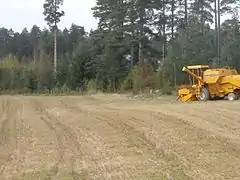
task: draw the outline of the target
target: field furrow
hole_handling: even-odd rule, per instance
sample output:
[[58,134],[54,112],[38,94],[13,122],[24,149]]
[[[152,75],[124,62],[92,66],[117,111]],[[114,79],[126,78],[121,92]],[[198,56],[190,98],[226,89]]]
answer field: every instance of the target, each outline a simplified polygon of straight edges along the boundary
[[132,100],[120,95],[96,95],[92,96],[73,97],[7,96],[0,97],[0,179],[7,179],[86,179],[167,179],[204,179],[228,179],[240,179],[240,123],[238,106],[240,105],[240,101],[231,102],[219,101],[183,104],[165,100]]

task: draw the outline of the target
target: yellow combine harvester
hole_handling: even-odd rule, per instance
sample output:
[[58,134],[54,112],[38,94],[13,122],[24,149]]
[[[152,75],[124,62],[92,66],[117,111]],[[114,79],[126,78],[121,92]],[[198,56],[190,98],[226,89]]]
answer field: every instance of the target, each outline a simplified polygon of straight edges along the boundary
[[179,88],[178,93],[178,99],[183,102],[192,101],[198,100],[203,101],[215,99],[226,98],[229,100],[237,100],[240,94],[240,76],[235,69],[225,68],[211,68],[207,65],[194,65],[196,66],[191,66],[183,67],[182,71],[187,72],[189,75],[189,79],[191,83],[190,85],[183,86]]

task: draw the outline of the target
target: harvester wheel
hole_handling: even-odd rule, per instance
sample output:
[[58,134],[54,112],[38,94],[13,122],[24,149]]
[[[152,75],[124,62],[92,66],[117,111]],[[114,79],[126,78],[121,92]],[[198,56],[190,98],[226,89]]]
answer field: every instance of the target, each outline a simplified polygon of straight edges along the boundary
[[238,99],[237,95],[234,93],[229,93],[227,97],[229,101],[230,99],[230,101],[237,100]]
[[202,88],[200,92],[199,100],[202,101],[206,101],[210,99],[210,94],[208,89],[206,88]]

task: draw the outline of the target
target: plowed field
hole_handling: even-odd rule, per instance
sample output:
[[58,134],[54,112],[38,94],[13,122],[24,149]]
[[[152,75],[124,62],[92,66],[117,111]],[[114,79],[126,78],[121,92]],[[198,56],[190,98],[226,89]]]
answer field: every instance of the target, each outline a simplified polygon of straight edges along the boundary
[[130,99],[119,95],[93,95],[95,96],[69,97],[17,96],[0,96],[0,179],[74,179],[78,180],[83,179],[89,180],[94,179],[100,180],[107,179],[137,179],[141,180],[150,179],[182,179],[200,179],[205,180],[240,179],[240,101],[230,102],[224,101],[201,102],[186,104],[177,103],[173,100],[150,100],[146,101]]

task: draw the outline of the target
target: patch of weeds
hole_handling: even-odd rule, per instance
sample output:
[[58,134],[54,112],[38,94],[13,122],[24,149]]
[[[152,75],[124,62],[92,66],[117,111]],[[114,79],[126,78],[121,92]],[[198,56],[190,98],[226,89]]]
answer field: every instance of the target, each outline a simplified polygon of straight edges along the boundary
[[36,179],[41,180],[51,180],[54,176],[55,172],[50,170],[44,170],[40,171],[36,171],[24,173],[19,177],[17,178],[13,178],[16,180],[30,180],[34,179],[38,180]]
[[186,174],[182,168],[180,167],[176,167],[178,168],[174,168],[171,172],[170,174],[171,174],[172,179],[177,180],[188,180],[192,179],[188,176]]
[[157,156],[162,159],[167,163],[168,174],[171,179],[178,180],[190,180],[191,178],[185,173],[183,165],[180,160],[177,156],[177,155],[172,152],[165,152],[164,150],[160,149],[158,152]]
[[159,173],[155,172],[157,173],[151,172],[153,173],[147,173],[146,177],[148,177],[145,179],[154,180],[170,180],[163,174]]

